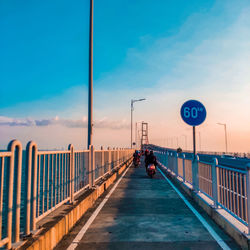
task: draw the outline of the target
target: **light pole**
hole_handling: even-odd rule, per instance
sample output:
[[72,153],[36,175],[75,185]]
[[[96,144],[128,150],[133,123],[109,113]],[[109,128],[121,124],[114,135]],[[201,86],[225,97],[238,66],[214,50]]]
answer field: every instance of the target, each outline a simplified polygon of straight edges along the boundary
[[94,0],[90,0],[90,18],[89,37],[89,81],[88,100],[88,142],[87,147],[89,150],[89,146],[92,145],[93,125],[93,14],[94,8],[93,10],[94,4]]
[[170,137],[171,143],[171,147],[174,147],[173,138],[174,137]]
[[200,152],[201,150],[201,134],[199,130],[198,134],[199,132],[199,142]]
[[185,150],[187,150],[187,135],[183,135],[185,134],[181,135],[182,136],[184,136],[185,140]]
[[226,154],[228,151],[227,138],[227,128],[225,123],[216,123],[219,125],[223,125],[224,127],[225,136],[225,140]]
[[137,102],[147,100],[144,98],[140,99],[135,99],[137,100],[131,99],[131,149],[133,145],[133,117],[134,103]]
[[135,132],[135,140],[136,146],[137,148],[137,143],[138,145],[137,140],[137,123],[136,121]]
[[177,149],[179,146],[179,140],[178,136],[174,137],[176,138]]

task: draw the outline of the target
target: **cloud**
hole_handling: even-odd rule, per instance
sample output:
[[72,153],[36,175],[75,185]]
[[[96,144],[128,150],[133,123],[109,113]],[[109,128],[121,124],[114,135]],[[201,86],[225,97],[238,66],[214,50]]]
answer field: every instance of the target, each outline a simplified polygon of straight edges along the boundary
[[[22,118],[14,118],[2,116],[0,116],[0,126],[21,127],[45,127],[55,125],[59,125],[70,128],[87,128],[88,123],[87,118],[88,117],[84,117],[81,119],[76,120],[72,119],[62,119],[57,116],[54,118],[44,119]],[[106,118],[104,118],[94,121],[94,127],[97,128],[101,128],[118,129],[116,130],[123,129],[129,129],[129,124],[126,120],[116,121],[110,120]]]

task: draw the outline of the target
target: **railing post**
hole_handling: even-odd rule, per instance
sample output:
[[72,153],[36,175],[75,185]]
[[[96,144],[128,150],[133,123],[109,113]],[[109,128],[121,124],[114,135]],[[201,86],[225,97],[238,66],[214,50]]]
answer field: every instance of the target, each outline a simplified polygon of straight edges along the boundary
[[110,175],[111,171],[111,159],[112,161],[111,156],[111,151],[109,147],[108,150],[108,171]]
[[184,153],[183,155],[183,182],[185,182],[185,157],[186,157]]
[[179,154],[177,153],[176,153],[176,162],[175,160],[176,164],[175,162],[176,170],[176,175],[178,178],[179,174],[178,163]]
[[74,148],[72,144],[70,144],[68,149],[70,150],[70,186],[69,193],[70,199],[70,203],[73,203],[74,201],[74,194],[75,178],[75,166],[74,162],[75,164],[74,157]]
[[92,188],[95,184],[95,166],[96,168],[95,163],[95,152],[94,147],[92,144],[90,148],[91,154],[91,163],[92,177]]
[[[27,180],[26,185],[27,183],[26,190],[26,216],[25,235],[29,235],[31,230],[32,231],[36,229],[36,201],[37,185],[36,180],[37,182],[37,146],[35,142],[31,141],[27,144],[26,150],[27,176]],[[31,195],[31,186],[33,186],[33,192]],[[31,176],[32,172],[32,168],[33,170],[33,176]]]
[[247,210],[248,226],[248,234],[250,234],[250,163],[248,163],[246,168],[247,170],[246,180],[247,184],[246,182],[247,186]]
[[[7,245],[8,249],[10,249],[12,244],[12,222],[13,196],[14,185],[15,183],[16,191],[16,197],[15,204],[16,210],[15,231],[15,242],[19,242],[20,226],[20,209],[21,187],[21,178],[22,156],[22,147],[21,143],[17,140],[14,140],[9,143],[8,147],[8,151],[11,151],[11,155],[9,163],[9,174],[8,201],[7,223],[7,234],[8,240],[9,240]],[[18,182],[14,183],[15,177],[14,179],[15,159],[17,158],[17,181]],[[15,153],[16,147],[18,150],[18,154],[16,158]],[[2,188],[1,193],[3,190]],[[0,184],[3,185],[3,183]]]
[[164,164],[167,168],[168,166],[168,151],[165,151],[165,164]]
[[167,152],[167,163],[166,167],[171,170],[170,165],[170,152]]
[[92,183],[92,157],[91,150],[91,146],[89,147],[88,158],[88,176],[89,184],[89,188],[92,188],[93,184]]
[[200,191],[199,190],[199,182],[198,169],[198,165],[199,157],[200,156],[196,155],[192,162],[192,178],[193,190],[196,192]]
[[119,152],[119,148],[117,148],[117,158],[118,168],[120,165],[120,159],[119,154],[120,156]]
[[102,149],[101,154],[101,162],[102,170],[101,175],[104,176],[105,172],[105,168],[104,170],[105,166],[105,161],[104,156],[105,158],[103,147],[101,147],[101,151]]
[[214,204],[214,208],[218,208],[218,194],[217,177],[217,173],[218,159],[216,158],[213,159],[212,170],[212,192]]

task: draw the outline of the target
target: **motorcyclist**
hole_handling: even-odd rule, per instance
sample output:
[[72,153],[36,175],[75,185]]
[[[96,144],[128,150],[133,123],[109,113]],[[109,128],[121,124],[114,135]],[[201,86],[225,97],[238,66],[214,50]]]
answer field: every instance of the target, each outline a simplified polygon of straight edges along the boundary
[[140,155],[138,151],[136,149],[133,155],[133,162],[136,163],[138,161],[140,161]]
[[145,166],[146,164],[146,171],[148,166],[148,165],[153,164],[156,166],[158,165],[156,156],[154,154],[152,150],[151,150],[148,156],[147,157],[146,162]]
[[177,153],[182,153],[182,150],[179,146],[177,149]]

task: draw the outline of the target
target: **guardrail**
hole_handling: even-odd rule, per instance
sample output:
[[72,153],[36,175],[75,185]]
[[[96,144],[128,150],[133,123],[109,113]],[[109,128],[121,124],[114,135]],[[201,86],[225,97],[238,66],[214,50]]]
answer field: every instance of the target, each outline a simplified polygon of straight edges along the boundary
[[250,234],[250,165],[246,165],[246,170],[241,170],[234,168],[227,167],[219,165],[217,158],[214,158],[213,163],[209,163],[200,161],[198,156],[193,159],[187,159],[185,154],[181,153],[175,153],[175,152],[157,148],[154,150],[159,162],[168,168],[176,177],[180,177],[184,183],[189,183],[195,192],[200,192],[204,194],[213,201],[213,208],[223,208],[233,216],[248,227],[248,234]]
[[0,247],[4,246],[9,249],[20,241],[20,236],[28,236],[36,230],[39,221],[51,212],[66,202],[73,203],[75,198],[87,188],[91,188],[101,179],[127,161],[132,157],[133,150],[129,149],[95,150],[92,145],[89,150],[74,150],[73,145],[69,145],[68,150],[64,151],[39,151],[36,142],[31,141],[27,144],[26,151],[23,152],[21,142],[14,140],[9,143],[8,150],[0,153],[0,232]]
[[[250,153],[235,152],[231,152],[215,151],[201,151],[197,150],[197,154],[215,155],[220,156],[225,155],[225,154],[233,157],[246,158],[250,158]],[[152,144],[147,144],[147,147],[150,147],[155,149],[156,150],[162,150],[177,151],[175,150],[179,147],[167,147],[159,146]],[[193,151],[191,150],[186,150],[185,148],[185,153],[193,154]]]

